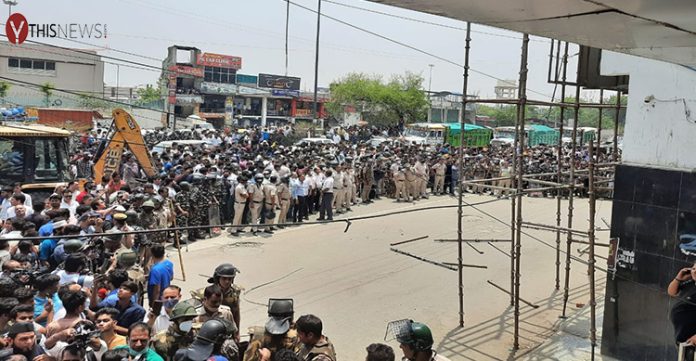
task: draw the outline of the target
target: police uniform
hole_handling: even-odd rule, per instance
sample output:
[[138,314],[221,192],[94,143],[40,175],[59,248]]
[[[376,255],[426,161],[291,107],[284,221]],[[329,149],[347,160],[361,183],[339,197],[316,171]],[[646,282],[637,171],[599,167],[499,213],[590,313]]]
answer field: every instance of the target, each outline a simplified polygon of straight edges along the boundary
[[407,199],[417,199],[416,194],[417,178],[412,168],[407,166],[404,170],[406,185],[405,183],[406,189]]
[[[264,195],[264,212],[274,211],[277,201],[276,197],[277,195],[277,190],[275,185],[271,183],[262,185],[262,191]],[[265,222],[263,223],[270,226],[265,229],[267,230],[271,230],[270,225],[273,225],[275,219],[271,218],[265,217]]]
[[318,343],[310,347],[306,345],[302,345],[302,346],[297,354],[300,359],[306,361],[336,361],[336,356],[334,348],[332,344],[327,337],[323,336]]
[[257,225],[259,224],[260,213],[263,206],[264,193],[261,188],[263,186],[256,184],[250,184],[247,189],[248,193],[251,193],[250,210],[250,214],[251,218],[250,222],[252,225],[252,231],[257,233],[258,229]]
[[218,308],[218,311],[213,314],[207,313],[204,307],[200,307],[199,314],[193,321],[194,323],[202,325],[207,321],[214,318],[223,319],[229,322],[233,325],[238,329],[236,324],[232,313],[229,307],[222,305]]
[[336,214],[342,212],[343,198],[344,193],[343,191],[344,185],[343,178],[344,176],[342,171],[334,171],[334,176],[333,174],[334,182],[333,191],[334,195],[333,206],[336,210]]
[[367,161],[369,162],[363,167],[362,172],[362,176],[363,186],[362,191],[361,198],[363,202],[369,202],[370,200],[369,196],[374,180],[374,175],[372,166],[371,161]]
[[290,204],[291,197],[291,193],[287,184],[281,183],[277,188],[277,197],[280,204],[280,213],[278,219],[278,223],[281,224],[286,223],[286,219]]
[[[246,187],[244,183],[240,183],[235,187],[234,194],[234,214],[233,225],[238,225],[242,224],[242,220],[244,212],[245,205],[249,194]],[[242,231],[242,227],[237,227],[232,230],[232,232],[238,232]]]
[[433,194],[440,194],[444,193],[444,182],[446,169],[446,165],[442,162],[438,162],[431,167],[435,172],[434,182],[433,187]]
[[154,350],[161,356],[167,360],[172,360],[177,350],[189,347],[193,341],[194,338],[192,333],[183,334],[179,333],[178,326],[172,322],[167,330],[161,331],[152,337]]
[[287,349],[297,353],[300,349],[301,345],[296,330],[292,328],[282,335],[273,335],[265,331],[264,327],[254,327],[249,328],[249,332],[252,336],[251,340],[243,357],[243,361],[259,361],[259,350],[265,348],[270,350],[272,354],[281,349]]
[[[207,209],[209,205],[205,203],[205,199],[204,190],[199,186],[192,187],[190,198],[191,202],[191,208],[189,218],[189,226],[201,226],[207,218]],[[192,231],[194,238],[201,238],[201,229],[197,229]]]
[[[190,191],[185,191],[183,190],[175,195],[174,201],[176,206],[181,209],[187,212],[190,212],[191,206]],[[190,213],[186,215],[177,212],[176,219],[176,225],[179,227],[184,227],[188,226],[188,221]]]
[[418,198],[422,197],[427,198],[427,193],[428,171],[427,166],[419,161],[417,161],[414,166],[414,171],[417,177],[415,186],[416,186],[415,192]]

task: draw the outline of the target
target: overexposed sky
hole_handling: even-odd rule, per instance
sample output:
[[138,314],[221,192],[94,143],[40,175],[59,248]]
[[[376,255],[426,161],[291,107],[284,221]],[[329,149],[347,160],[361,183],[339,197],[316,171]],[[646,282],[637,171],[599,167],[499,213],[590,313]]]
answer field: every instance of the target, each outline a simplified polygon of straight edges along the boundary
[[[240,72],[246,74],[270,73],[283,74],[285,70],[285,23],[287,2],[283,0],[223,0],[201,1],[127,0],[20,0],[12,12],[21,12],[32,23],[107,23],[108,39],[81,39],[92,46],[56,39],[36,39],[43,42],[97,50],[102,54],[160,67],[168,46],[173,44],[199,47],[202,51],[243,57],[243,67]],[[381,75],[385,78],[408,71],[423,74],[424,88],[428,88],[429,64],[433,64],[432,90],[462,92],[462,67],[429,56],[323,17],[321,27],[319,85],[324,86],[350,72],[362,72]],[[458,64],[463,64],[464,52],[465,23],[449,19],[357,0],[330,0],[322,2],[322,13],[430,53]],[[478,73],[478,71],[504,79],[518,78],[521,34],[474,24],[472,35],[470,94],[478,93],[481,97],[493,97],[496,80]],[[316,14],[291,4],[289,34],[289,75],[302,78],[302,88],[308,90],[314,87],[314,45],[316,33]],[[554,87],[546,82],[550,40],[533,36],[530,45],[528,88],[545,95],[530,93],[528,97],[539,99],[551,97]],[[136,69],[120,65],[119,84],[129,86],[154,83],[159,75],[159,71]],[[105,84],[115,86],[117,74],[115,65],[105,64]],[[316,9],[317,0],[291,0],[297,4]],[[354,7],[369,9],[401,17],[416,18],[419,22],[361,10]],[[571,65],[569,75],[573,79],[575,66]],[[134,55],[129,55],[107,49],[126,51]]]

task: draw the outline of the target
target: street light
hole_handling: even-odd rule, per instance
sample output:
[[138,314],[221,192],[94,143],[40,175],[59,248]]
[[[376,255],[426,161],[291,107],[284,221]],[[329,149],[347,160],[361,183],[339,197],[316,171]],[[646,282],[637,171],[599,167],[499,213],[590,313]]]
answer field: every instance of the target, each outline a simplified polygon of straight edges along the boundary
[[16,6],[18,4],[18,0],[3,0],[3,3],[9,6],[9,15],[13,14],[11,10],[12,6]]

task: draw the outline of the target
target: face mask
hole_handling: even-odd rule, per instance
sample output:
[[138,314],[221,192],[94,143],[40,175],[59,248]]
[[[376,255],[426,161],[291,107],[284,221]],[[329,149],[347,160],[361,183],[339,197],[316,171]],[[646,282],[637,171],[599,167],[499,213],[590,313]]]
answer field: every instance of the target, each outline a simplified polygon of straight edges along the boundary
[[146,354],[149,348],[147,347],[144,348],[144,349],[140,351],[136,351],[131,348],[128,348],[129,352],[129,354],[133,357],[138,357],[143,355]]
[[185,321],[179,324],[179,330],[183,332],[183,333],[187,333],[192,329],[192,325],[193,321]]
[[170,300],[165,300],[163,304],[166,309],[173,309],[176,304],[177,304],[179,300],[177,299],[168,299]]

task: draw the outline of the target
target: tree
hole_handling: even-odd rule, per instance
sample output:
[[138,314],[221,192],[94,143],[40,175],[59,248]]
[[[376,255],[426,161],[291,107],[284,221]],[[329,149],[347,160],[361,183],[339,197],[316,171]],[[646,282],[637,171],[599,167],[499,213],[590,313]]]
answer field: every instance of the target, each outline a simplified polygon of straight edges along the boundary
[[149,84],[144,88],[139,88],[135,91],[139,98],[136,100],[136,105],[142,105],[154,102],[160,100],[162,96],[160,89]]
[[331,94],[331,101],[325,106],[332,116],[339,118],[343,115],[346,106],[351,106],[363,113],[363,118],[372,124],[379,125],[396,125],[402,120],[407,123],[418,121],[423,119],[427,116],[428,102],[422,87],[423,78],[419,75],[408,72],[405,75],[394,75],[388,83],[383,82],[381,77],[362,73],[352,73],[330,84]]
[[46,82],[40,86],[40,90],[44,95],[45,97],[44,102],[46,107],[50,107],[50,98],[53,93],[53,91],[55,87],[52,83],[48,82]]
[[0,81],[0,99],[4,104],[4,100],[7,95],[8,91],[10,87],[10,84],[6,82],[2,81],[1,83]]

